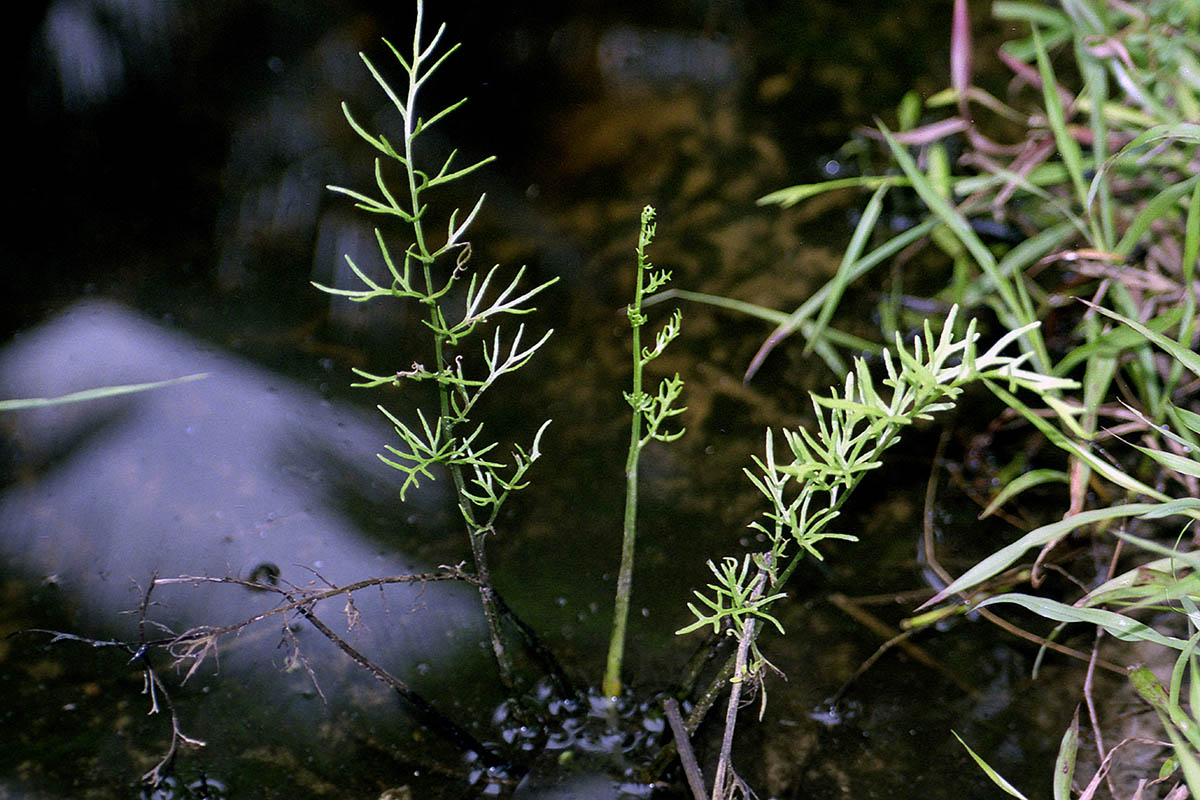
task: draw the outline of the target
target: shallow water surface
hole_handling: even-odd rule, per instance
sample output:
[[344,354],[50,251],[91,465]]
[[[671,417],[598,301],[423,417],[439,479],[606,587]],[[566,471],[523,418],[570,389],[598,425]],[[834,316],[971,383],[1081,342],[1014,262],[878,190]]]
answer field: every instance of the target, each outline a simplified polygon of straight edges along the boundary
[[[208,743],[180,750],[169,782],[145,797],[523,797],[683,797],[677,769],[655,783],[637,771],[668,738],[659,704],[703,637],[677,637],[693,590],[708,581],[706,561],[749,548],[760,499],[742,474],[768,428],[803,424],[810,410],[804,393],[835,380],[796,343],[780,347],[749,386],[742,373],[769,329],[757,321],[685,305],[683,337],[654,368],[687,380],[684,439],[645,450],[626,696],[612,716],[596,693],[607,643],[623,501],[629,297],[638,212],[647,202],[659,208],[659,237],[650,255],[681,287],[791,310],[836,270],[854,199],[783,211],[753,205],[766,191],[818,177],[834,147],[915,82],[941,87],[949,9],[880,12],[874,4],[696,3],[507,6],[502,19],[486,4],[455,6],[447,34],[466,45],[429,89],[429,101],[472,97],[430,140],[430,150],[501,157],[478,177],[489,198],[471,241],[477,264],[529,265],[529,281],[560,277],[527,324],[557,330],[548,348],[490,398],[488,435],[524,443],[550,417],[543,458],[489,542],[495,584],[515,613],[539,634],[581,696],[565,698],[527,655],[518,658],[527,713],[505,697],[491,662],[475,591],[446,583],[366,589],[319,605],[316,614],[515,768],[491,769],[413,722],[402,701],[297,616],[276,617],[227,636],[193,676],[161,652],[153,658],[183,733]],[[419,360],[421,325],[398,306],[330,301],[309,280],[348,285],[342,253],[371,270],[372,226],[323,185],[369,186],[372,163],[337,112],[343,98],[374,125],[396,125],[354,52],[382,59],[379,34],[405,40],[412,11],[371,3],[211,4],[196,14],[146,0],[109,15],[101,3],[57,1],[29,25],[29,200],[15,247],[10,338],[0,353],[0,395],[31,397],[206,371],[210,377],[150,394],[5,416],[0,634],[30,627],[136,641],[142,614],[155,632],[234,623],[273,605],[271,592],[195,581],[144,593],[154,575],[261,580],[301,589],[461,563],[470,555],[440,479],[401,505],[398,476],[373,457],[393,436],[373,405],[410,409],[421,389],[350,391],[351,366],[384,373]],[[1060,731],[1071,713],[1025,681],[1031,655],[972,625],[920,639],[941,672],[894,651],[827,705],[882,640],[826,600],[922,588],[916,545],[934,435],[920,430],[844,515],[859,544],[840,543],[795,575],[781,619],[788,635],[763,637],[764,652],[788,679],[769,678],[763,722],[742,713],[735,763],[762,797],[961,798],[990,790],[948,731],[952,728],[1018,774],[1048,776],[1043,754],[1055,742],[1019,720],[1035,704],[1048,731]],[[142,671],[125,650],[25,633],[0,642],[0,798],[128,797],[168,749],[172,722],[165,698],[143,694]],[[948,539],[976,526],[973,509],[940,508],[939,532]],[[721,732],[710,722],[694,739],[710,777]],[[95,43],[93,72],[64,55],[76,41]],[[872,608],[892,626],[919,601]]]

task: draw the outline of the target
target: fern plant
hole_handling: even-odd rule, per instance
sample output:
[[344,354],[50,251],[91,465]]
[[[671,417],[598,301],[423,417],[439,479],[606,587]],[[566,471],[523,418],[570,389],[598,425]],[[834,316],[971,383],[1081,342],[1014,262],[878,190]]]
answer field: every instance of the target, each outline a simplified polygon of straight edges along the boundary
[[[499,443],[487,440],[474,416],[479,402],[497,380],[520,369],[547,342],[552,330],[528,344],[523,323],[509,334],[496,327],[489,339],[480,336],[484,327],[500,318],[532,312],[531,300],[558,279],[521,289],[524,267],[496,292],[498,265],[482,273],[470,268],[471,247],[466,234],[486,199],[482,194],[463,218],[456,208],[446,220],[444,239],[434,235],[427,194],[475,172],[495,157],[458,167],[454,150],[434,172],[417,163],[414,146],[420,136],[467,101],[462,99],[425,118],[418,114],[417,101],[421,88],[459,45],[437,51],[446,29],[443,23],[428,42],[422,40],[423,1],[417,0],[416,22],[411,50],[407,57],[387,40],[383,40],[406,75],[406,88],[398,94],[365,54],[362,61],[399,113],[403,124],[399,148],[382,133],[372,134],[357,121],[346,104],[341,107],[352,129],[379,153],[375,159],[376,196],[333,185],[329,189],[353,199],[358,209],[390,219],[407,232],[409,243],[397,253],[377,227],[376,240],[391,281],[381,285],[366,274],[348,255],[346,261],[364,288],[348,289],[313,284],[322,291],[358,302],[388,299],[418,303],[427,310],[425,325],[429,336],[427,356],[389,375],[353,370],[363,380],[353,386],[368,388],[426,382],[436,385],[438,405],[434,410],[415,409],[416,421],[379,406],[400,439],[399,445],[388,445],[379,459],[402,473],[401,499],[424,479],[434,480],[436,467],[448,470],[454,487],[455,501],[469,539],[492,646],[504,682],[510,689],[513,683],[511,659],[501,636],[498,604],[488,570],[485,542],[508,496],[527,485],[527,471],[540,455],[539,442],[550,420],[541,425],[527,450],[517,444],[507,465],[495,455]],[[461,355],[465,345],[482,337],[481,366]],[[399,168],[403,185],[396,191],[385,176],[385,165]],[[455,307],[455,298],[462,296],[462,306]]]
[[644,368],[663,353],[666,348],[679,334],[681,327],[681,313],[676,309],[656,334],[654,347],[642,347],[641,330],[648,320],[643,313],[643,300],[670,281],[671,273],[667,270],[654,271],[646,251],[656,232],[655,209],[647,205],[642,212],[637,250],[637,267],[634,302],[626,309],[632,330],[633,371],[632,390],[624,395],[632,410],[630,440],[625,467],[626,491],[621,557],[614,608],[614,617],[602,689],[606,697],[614,698],[622,692],[621,673],[631,595],[636,536],[639,462],[641,452],[651,441],[670,442],[682,436],[685,430],[669,431],[661,428],[666,421],[687,409],[673,405],[682,393],[684,383],[677,373],[671,378],[661,380],[656,395],[643,390]]
[[1078,386],[1072,380],[1045,375],[1024,366],[1033,354],[1003,355],[1004,350],[1037,327],[1036,322],[1006,333],[982,354],[976,352],[980,336],[972,319],[961,339],[954,336],[956,307],[950,312],[940,335],[935,337],[928,323],[909,349],[897,334],[894,355],[883,350],[884,377],[879,388],[864,359],[857,359],[840,392],[835,388],[828,397],[811,394],[817,430],[783,430],[788,460],[777,460],[773,433],[767,430],[764,458],[754,457],[756,470],[746,469],[747,476],[768,502],[763,521],[750,524],[766,539],[768,550],[708,564],[717,581],[709,585],[710,593],[694,592],[700,604],[688,604],[696,620],[676,633],[683,634],[708,626],[739,638],[739,649],[727,672],[732,687],[726,716],[725,735],[712,794],[713,798],[729,798],[738,784],[730,764],[733,734],[743,684],[760,679],[763,668],[770,664],[756,645],[760,622],[769,622],[782,633],[784,629],[769,609],[786,595],[781,589],[807,554],[821,560],[818,545],[828,539],[857,540],[853,535],[829,530],[844,503],[868,472],[881,466],[883,453],[898,442],[905,428],[953,406],[967,384],[985,379],[1044,395]]

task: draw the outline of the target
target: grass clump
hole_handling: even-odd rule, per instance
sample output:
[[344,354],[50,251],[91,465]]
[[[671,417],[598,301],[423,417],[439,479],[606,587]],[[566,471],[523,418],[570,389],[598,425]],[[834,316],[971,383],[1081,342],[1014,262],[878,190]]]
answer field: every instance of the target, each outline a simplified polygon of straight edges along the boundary
[[[1192,795],[1200,791],[1194,736],[1200,669],[1196,654],[1195,531],[1199,428],[1195,399],[1200,367],[1196,353],[1196,269],[1200,262],[1200,54],[1200,4],[1156,2],[1140,5],[1065,0],[1058,6],[1021,2],[995,2],[995,16],[1026,31],[996,54],[1010,78],[1001,98],[976,82],[966,0],[956,0],[952,25],[950,88],[930,97],[906,96],[893,122],[862,133],[839,153],[839,160],[857,165],[860,175],[780,189],[759,202],[787,207],[827,191],[857,187],[871,192],[835,278],[791,313],[749,308],[777,326],[750,365],[748,376],[789,336],[796,334],[835,371],[842,371],[847,335],[836,328],[842,301],[868,273],[888,269],[876,307],[885,337],[900,336],[940,316],[948,328],[969,324],[988,340],[1015,342],[1031,371],[1063,380],[1032,386],[1034,404],[996,380],[983,380],[1013,420],[1020,420],[1045,443],[1030,462],[999,465],[1010,476],[996,487],[980,516],[1000,513],[1036,487],[1062,485],[1060,521],[1038,526],[941,587],[929,603],[967,596],[977,610],[1018,605],[1058,626],[1042,640],[1048,648],[1064,624],[1084,623],[1118,639],[1153,643],[1178,653],[1169,689],[1140,669],[1129,672],[1134,688],[1160,716],[1174,754],[1163,763],[1163,781],[1178,766]],[[1099,538],[1109,557],[1106,569],[1072,577],[1085,590],[1077,597],[1054,597],[1034,591],[995,592],[989,581],[1028,558],[1033,591],[1041,584],[1056,547],[1082,531]],[[1055,798],[1071,797],[1079,721],[1064,735]],[[918,210],[916,221],[898,232],[883,225],[889,202]],[[1088,680],[1084,687],[1100,764],[1110,757]],[[915,271],[942,275],[941,290],[921,297],[909,294]],[[1077,791],[1091,798],[1107,770],[1101,769]],[[1152,625],[1146,612],[1179,611]],[[823,453],[805,439],[804,461]],[[1186,524],[1163,531],[1164,521],[1181,516]],[[733,301],[693,296],[726,305]]]

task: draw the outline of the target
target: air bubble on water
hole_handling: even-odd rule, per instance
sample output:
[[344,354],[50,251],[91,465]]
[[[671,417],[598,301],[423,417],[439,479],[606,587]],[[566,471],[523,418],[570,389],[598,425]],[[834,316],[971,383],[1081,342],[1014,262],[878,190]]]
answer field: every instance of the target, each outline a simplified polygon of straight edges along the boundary
[[826,727],[833,727],[839,725],[845,721],[845,715],[836,705],[822,705],[808,714],[809,718],[820,723]]
[[[189,796],[193,796],[209,798],[213,800],[218,800],[227,796],[228,789],[221,781],[205,776],[204,778],[195,781],[188,785]],[[200,794],[194,794],[197,792],[203,792]]]

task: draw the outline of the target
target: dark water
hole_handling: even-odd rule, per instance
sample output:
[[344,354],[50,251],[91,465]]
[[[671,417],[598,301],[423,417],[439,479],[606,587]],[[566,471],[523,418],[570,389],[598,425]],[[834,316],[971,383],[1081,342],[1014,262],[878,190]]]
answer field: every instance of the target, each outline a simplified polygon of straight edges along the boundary
[[[392,3],[126,3],[56,0],[27,13],[20,71],[25,118],[14,163],[2,395],[42,395],[207,370],[211,379],[83,410],[6,416],[2,632],[34,627],[129,638],[142,585],[156,573],[249,577],[266,564],[298,584],[432,568],[469,558],[440,481],[401,506],[395,476],[372,456],[391,435],[372,405],[406,406],[412,395],[349,391],[351,365],[382,372],[411,363],[420,327],[400,309],[330,302],[307,281],[339,281],[340,253],[369,253],[370,227],[323,185],[368,186],[371,161],[337,111],[346,99],[361,118],[393,124],[354,51],[384,60],[378,36],[407,41],[412,9]],[[852,127],[893,106],[906,88],[944,85],[948,7],[681,1],[664,3],[432,4],[426,11],[465,46],[429,88],[428,107],[469,94],[468,106],[440,126],[431,148],[500,157],[478,180],[489,199],[472,238],[478,262],[530,265],[530,281],[559,277],[530,326],[557,329],[550,346],[492,399],[491,435],[527,441],[545,417],[555,418],[530,488],[513,503],[490,547],[496,585],[584,688],[600,683],[620,543],[628,302],[638,210],[648,202],[660,209],[654,261],[675,271],[675,285],[790,310],[833,273],[854,200],[783,212],[754,206],[755,198],[783,185],[815,179]],[[561,703],[536,682],[525,688],[553,722],[536,736],[512,718],[488,659],[474,594],[444,587],[359,594],[365,625],[353,639],[478,737],[532,764],[536,781],[581,780],[569,793],[616,796],[612,777],[665,737],[656,704],[700,641],[672,635],[690,618],[684,604],[706,580],[705,560],[742,551],[759,501],[741,473],[768,426],[800,425],[808,411],[804,393],[833,379],[795,347],[782,347],[748,388],[740,376],[768,329],[750,320],[688,306],[682,340],[657,367],[688,380],[685,439],[644,452],[640,540],[623,722]],[[920,642],[972,691],[902,655],[891,654],[852,686],[834,715],[823,705],[881,642],[825,600],[835,591],[858,596],[920,589],[921,500],[938,432],[922,430],[866,485],[844,521],[863,541],[829,547],[828,560],[797,572],[782,619],[789,636],[764,638],[765,652],[788,678],[771,680],[764,721],[744,713],[736,763],[763,797],[979,797],[988,785],[949,734],[952,727],[1033,791],[1050,776],[1042,755],[1070,716],[1027,684],[1030,654],[970,624]],[[191,680],[159,661],[184,732],[209,744],[183,750],[160,797],[405,797],[456,797],[511,789],[408,720],[396,698],[295,619],[231,637]],[[150,715],[139,671],[118,651],[26,634],[0,643],[0,797],[129,797],[170,741],[167,714]],[[177,586],[153,612],[164,625],[227,624],[265,607],[262,595],[229,586]],[[975,509],[945,504],[937,525],[946,538],[974,525]],[[325,704],[302,666],[284,670],[292,635],[310,658]],[[711,723],[696,738],[710,774],[720,733]],[[894,624],[913,604],[875,609]],[[631,748],[623,764],[599,754]]]

